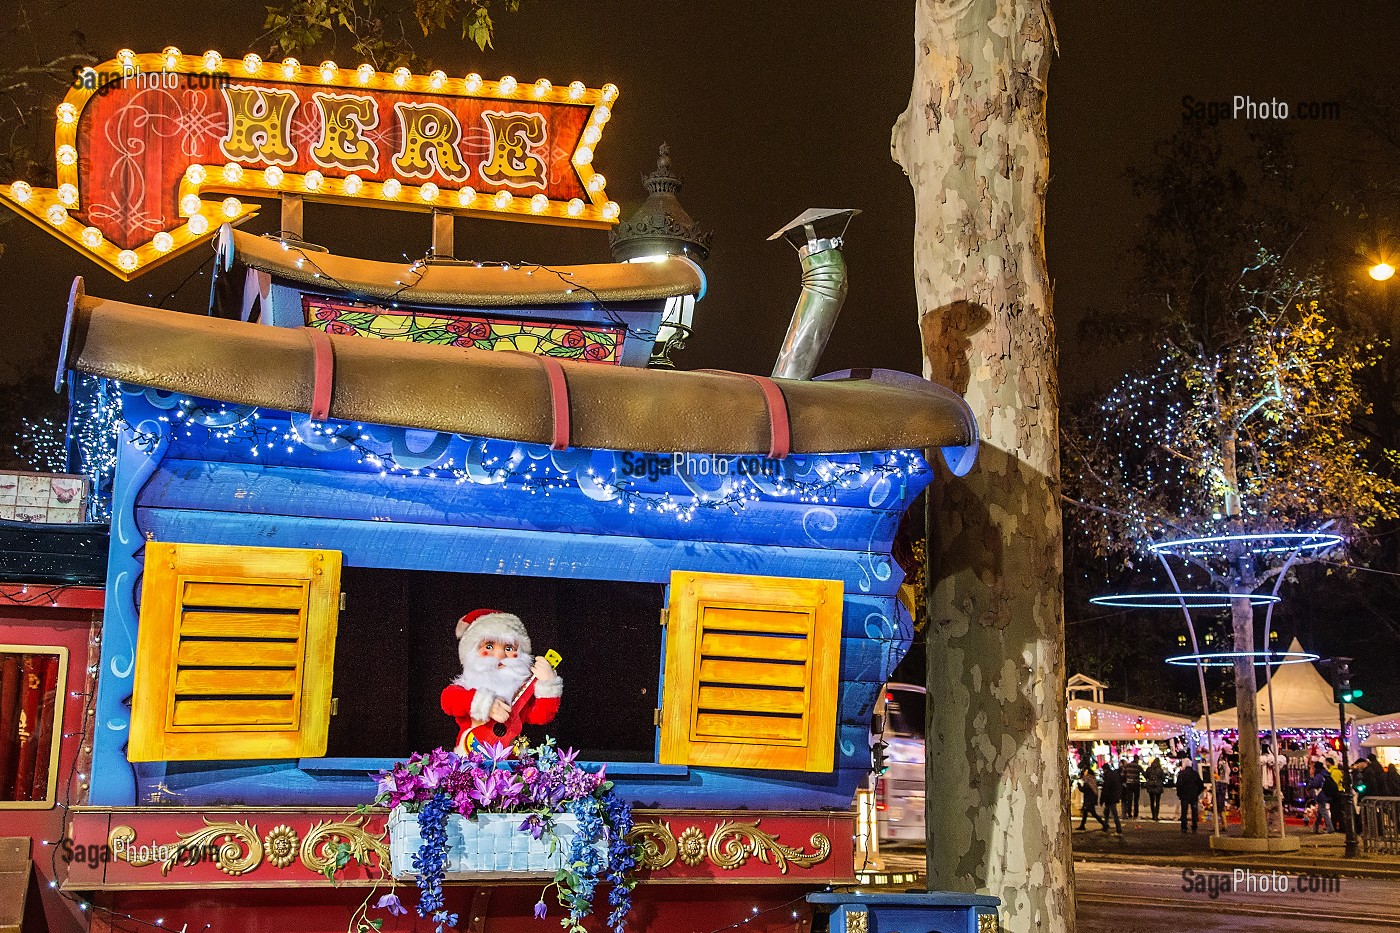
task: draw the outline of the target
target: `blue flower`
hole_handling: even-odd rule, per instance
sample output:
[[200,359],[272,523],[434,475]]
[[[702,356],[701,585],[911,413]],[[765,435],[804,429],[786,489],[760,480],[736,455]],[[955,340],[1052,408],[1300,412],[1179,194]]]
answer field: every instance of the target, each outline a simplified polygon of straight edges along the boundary
[[535,919],[545,919],[547,912],[547,906],[542,897],[534,906],[534,915]]

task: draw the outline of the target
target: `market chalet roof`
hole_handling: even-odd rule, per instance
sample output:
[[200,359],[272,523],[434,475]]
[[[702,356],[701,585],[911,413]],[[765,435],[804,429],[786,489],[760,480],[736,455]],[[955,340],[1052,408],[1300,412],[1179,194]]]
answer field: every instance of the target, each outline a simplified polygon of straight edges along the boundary
[[227,270],[236,262],[294,284],[375,300],[427,305],[508,307],[595,302],[651,300],[698,294],[704,289],[704,276],[695,263],[679,256],[643,262],[556,266],[424,262],[407,271],[404,263],[391,263],[337,255],[314,248],[242,232],[227,225],[219,233],[216,263]]
[[[815,381],[764,380],[738,373],[674,371],[599,365],[514,352],[488,351],[327,334],[309,328],[272,326],[161,310],[86,295],[78,277],[70,301],[60,367],[143,386],[215,400],[278,410],[320,414],[325,419],[409,427],[531,443],[558,444],[561,415],[567,446],[628,451],[771,455],[780,432],[792,454],[941,448],[954,471],[966,472],[976,445],[976,423],[964,399],[949,390],[913,376],[872,371]],[[686,264],[640,264],[656,275],[644,285],[613,279],[594,288],[689,288],[678,276]],[[476,275],[489,271],[453,269],[455,277],[435,280],[438,291],[477,290]],[[377,287],[372,273],[334,265],[334,272],[351,276],[365,288]],[[283,251],[271,240],[258,254],[270,267]],[[317,262],[332,263],[334,258],[318,253]]]

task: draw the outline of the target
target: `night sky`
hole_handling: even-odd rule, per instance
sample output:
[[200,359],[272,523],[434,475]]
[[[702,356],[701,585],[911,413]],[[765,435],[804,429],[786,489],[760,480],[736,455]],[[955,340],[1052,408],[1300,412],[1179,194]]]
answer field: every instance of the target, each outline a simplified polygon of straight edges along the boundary
[[[499,14],[495,49],[484,53],[452,34],[421,46],[434,67],[461,74],[617,84],[622,92],[594,161],[626,216],[643,197],[639,176],[654,165],[657,144],[667,141],[685,185],[681,203],[715,234],[707,296],[696,311],[697,333],[679,364],[768,373],[798,292],[798,262],[791,247],[765,238],[809,206],[862,208],[848,232],[849,298],[821,369],[873,366],[919,371],[911,256],[913,205],[909,185],[889,156],[889,129],[907,102],[913,66],[913,3],[763,0],[526,0],[521,14]],[[1086,3],[1054,3],[1061,54],[1051,67],[1049,97],[1051,173],[1047,238],[1067,394],[1110,380],[1116,355],[1080,338],[1075,325],[1087,307],[1113,307],[1131,280],[1127,251],[1144,210],[1131,196],[1124,170],[1149,158],[1152,143],[1180,126],[1183,98],[1341,102],[1357,86],[1400,86],[1400,5],[1387,2],[1351,3],[1332,9],[1301,2]],[[7,213],[0,227],[0,314],[7,325],[0,380],[52,364],[72,276],[86,276],[88,293],[154,304],[190,277],[165,306],[200,312],[207,302],[208,268],[201,250],[126,285],[36,228]],[[154,52],[171,43],[192,54],[214,47],[228,57],[258,50],[264,2],[112,2],[99,7],[56,0],[24,0],[32,28],[7,15],[0,56],[28,61],[71,51],[74,29],[103,60],[122,47]],[[479,220],[457,222],[458,257],[558,264],[609,260],[605,233]],[[422,255],[429,243],[428,215],[307,205],[306,236],[338,252],[386,260]],[[1355,112],[1333,121],[1287,121],[1307,171],[1326,179],[1357,137]],[[301,58],[358,64],[353,53],[343,48]],[[278,214],[272,203],[245,229],[272,230]],[[53,146],[51,124],[29,140],[41,148]],[[1241,139],[1248,126],[1238,121],[1221,130],[1227,138]]]

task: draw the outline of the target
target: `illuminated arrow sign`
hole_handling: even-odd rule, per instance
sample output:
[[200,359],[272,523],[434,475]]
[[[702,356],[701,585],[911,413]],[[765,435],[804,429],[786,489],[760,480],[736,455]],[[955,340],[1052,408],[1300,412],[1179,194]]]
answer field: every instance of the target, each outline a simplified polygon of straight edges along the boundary
[[156,55],[121,51],[113,61],[81,71],[57,112],[57,189],[41,188],[21,180],[0,188],[3,201],[127,281],[209,238],[223,221],[240,221],[258,211],[239,196],[301,195],[318,200],[597,227],[615,224],[620,209],[606,198],[605,178],[592,169],[593,155],[618,93],[616,87],[555,86],[545,79],[527,85],[507,76],[491,82],[478,76],[415,75],[403,68],[384,74],[365,64],[351,71],[327,61],[318,66],[264,62],[256,54],[229,61],[212,51],[193,57],[171,47]]

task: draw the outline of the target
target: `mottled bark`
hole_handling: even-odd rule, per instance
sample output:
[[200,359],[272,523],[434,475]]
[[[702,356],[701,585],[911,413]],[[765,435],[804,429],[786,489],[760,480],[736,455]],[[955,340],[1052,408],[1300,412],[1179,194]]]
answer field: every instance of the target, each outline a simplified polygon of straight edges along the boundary
[[[1263,838],[1267,835],[1262,780],[1255,657],[1237,657],[1234,661],[1235,696],[1238,713],[1238,736],[1240,805],[1244,837]],[[1254,630],[1254,610],[1247,596],[1231,600],[1231,613],[1235,651],[1252,653],[1255,649]],[[1251,571],[1247,579],[1231,589],[1235,592],[1249,594],[1257,587]]]
[[928,811],[928,873],[930,888],[988,892],[1003,898],[1001,920],[1006,931],[1066,931],[1074,927],[1064,704],[1064,649],[1056,355],[1043,241],[1044,198],[1048,175],[1045,111],[1046,76],[1055,47],[1048,7],[1036,0],[916,0],[916,70],[910,104],[893,131],[893,156],[910,177],[916,198],[915,267],[926,375],[965,394],[979,420],[982,444],[978,465],[967,478],[942,478],[930,496]]

